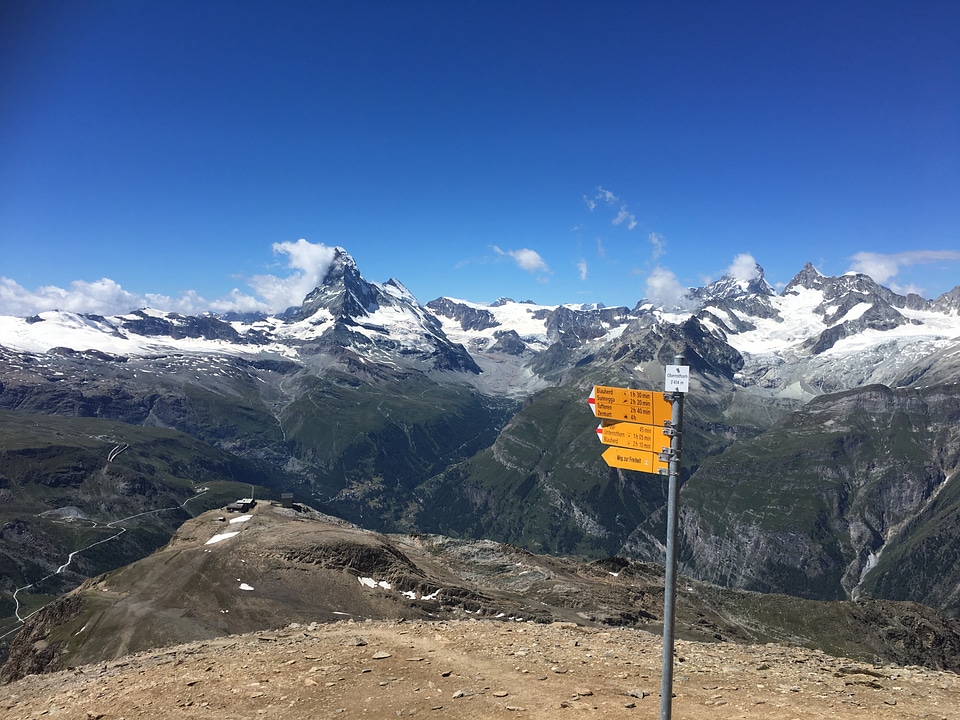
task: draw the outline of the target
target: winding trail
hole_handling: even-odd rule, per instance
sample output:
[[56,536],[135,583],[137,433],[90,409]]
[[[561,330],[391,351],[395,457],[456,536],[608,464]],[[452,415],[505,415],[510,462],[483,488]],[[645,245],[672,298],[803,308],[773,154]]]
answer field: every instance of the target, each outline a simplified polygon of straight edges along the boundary
[[[16,589],[12,596],[15,605],[14,616],[21,625],[0,636],[1,640],[19,631],[23,624],[31,617],[47,606],[45,605],[25,616],[21,616],[20,611],[19,593],[62,573],[69,567],[75,556],[89,549],[116,539],[127,532],[128,528],[122,526],[122,524],[143,516],[182,509],[191,501],[203,496],[207,492],[206,487],[177,506],[146,511],[107,523],[103,523],[103,527],[114,529],[118,527],[120,531],[109,537],[97,541],[77,550],[70,552],[65,562],[52,573],[32,583]],[[93,521],[93,527],[101,526],[97,521]],[[114,453],[118,454],[123,451],[115,448]]]

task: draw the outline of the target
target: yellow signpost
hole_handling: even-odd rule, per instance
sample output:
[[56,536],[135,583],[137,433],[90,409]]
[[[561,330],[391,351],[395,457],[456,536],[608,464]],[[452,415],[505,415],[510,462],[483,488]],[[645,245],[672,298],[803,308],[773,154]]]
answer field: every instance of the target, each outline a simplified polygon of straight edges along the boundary
[[659,392],[604,386],[595,386],[588,400],[591,408],[597,417],[609,419],[663,427],[664,423],[672,420],[672,403],[664,397],[664,393]]
[[660,459],[660,453],[623,448],[614,446],[608,448],[602,453],[602,457],[608,466],[649,473],[658,474],[660,470],[669,471],[669,462]]
[[666,438],[663,432],[663,428],[652,425],[642,425],[634,423],[603,419],[597,429],[597,433],[601,443],[626,448],[651,452],[660,452],[665,447],[669,447],[669,438]]
[[587,401],[595,416],[602,418],[597,433],[601,442],[611,446],[602,453],[602,458],[610,467],[668,476],[667,523],[660,720],[671,720],[673,688],[675,607],[677,554],[676,541],[678,518],[679,470],[680,461],[684,394],[689,390],[689,368],[683,355],[676,355],[673,364],[665,367],[665,388],[668,393],[595,385]]

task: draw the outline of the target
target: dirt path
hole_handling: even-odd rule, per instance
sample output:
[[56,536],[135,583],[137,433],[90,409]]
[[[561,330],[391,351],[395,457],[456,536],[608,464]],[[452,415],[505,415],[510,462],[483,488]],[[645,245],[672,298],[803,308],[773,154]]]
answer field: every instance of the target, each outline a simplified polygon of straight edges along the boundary
[[[0,689],[0,717],[114,720],[140,718],[281,718],[285,720],[324,718],[520,718],[550,720],[561,718],[659,718],[660,638],[642,631],[585,629],[566,624],[505,623],[492,621],[370,622],[303,626],[182,645],[46,676],[32,676]],[[874,667],[799,648],[678,642],[673,716],[679,720],[849,718],[960,719],[960,675],[912,667]]]

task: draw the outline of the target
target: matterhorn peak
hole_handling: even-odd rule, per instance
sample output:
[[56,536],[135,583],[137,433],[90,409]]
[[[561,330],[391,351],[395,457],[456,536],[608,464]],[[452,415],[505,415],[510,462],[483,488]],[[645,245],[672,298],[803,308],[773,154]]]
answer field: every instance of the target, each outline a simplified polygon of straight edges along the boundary
[[320,285],[325,285],[337,282],[348,277],[361,277],[354,258],[343,248],[338,246],[333,248],[333,255],[328,268],[321,281]]
[[340,247],[336,247],[329,265],[319,285],[306,296],[296,316],[301,320],[314,315],[319,309],[325,309],[335,318],[364,316],[376,310],[380,293],[375,286],[363,278],[352,256]]

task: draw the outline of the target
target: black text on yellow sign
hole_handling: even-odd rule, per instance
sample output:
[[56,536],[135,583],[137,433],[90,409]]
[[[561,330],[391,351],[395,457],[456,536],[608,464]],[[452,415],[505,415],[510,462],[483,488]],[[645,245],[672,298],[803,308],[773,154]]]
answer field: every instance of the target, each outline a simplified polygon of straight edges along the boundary
[[609,447],[602,453],[602,457],[608,466],[624,469],[657,474],[662,469],[667,473],[669,469],[669,462],[660,459],[660,453],[616,447]]
[[660,392],[603,386],[595,386],[589,397],[588,401],[595,415],[600,418],[660,426],[672,420],[672,403]]
[[670,439],[665,436],[662,427],[613,420],[603,419],[597,429],[598,438],[603,444],[651,452],[659,452],[670,446]]

